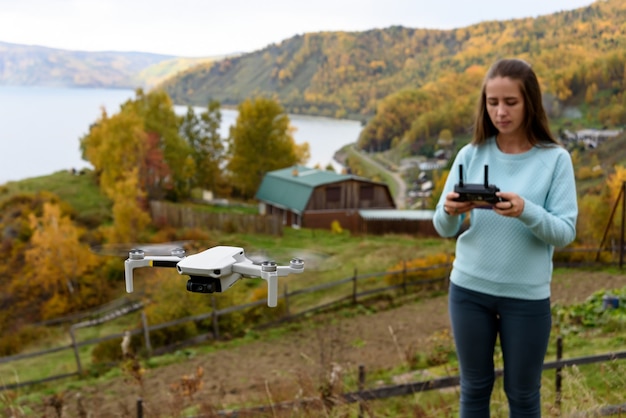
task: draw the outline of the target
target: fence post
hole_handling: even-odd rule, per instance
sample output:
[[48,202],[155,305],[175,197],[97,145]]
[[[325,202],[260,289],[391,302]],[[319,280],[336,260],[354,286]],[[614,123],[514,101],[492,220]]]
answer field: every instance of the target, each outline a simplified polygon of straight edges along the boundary
[[218,316],[217,315],[216,302],[215,295],[211,295],[212,307],[212,317],[213,333],[214,339],[218,340],[219,338]]
[[149,357],[153,356],[152,355],[152,350],[150,338],[148,325],[147,321],[147,317],[145,313],[145,310],[142,310],[141,314],[142,324],[144,336],[145,344],[148,356]]
[[403,261],[402,280],[403,292],[406,296],[407,292],[407,273],[406,262],[404,259]]
[[142,398],[138,398],[137,401],[136,405],[137,409],[137,418],[143,418],[143,403]]
[[[555,393],[556,398],[555,403],[556,407],[560,409],[561,405],[562,393],[562,367],[556,368]],[[557,338],[556,360],[559,361],[562,359],[563,349],[563,340],[561,334]]]
[[82,368],[80,360],[79,352],[78,347],[74,333],[74,326],[70,326],[70,334],[73,348],[77,365],[77,368],[79,375],[82,375]]
[[[365,369],[364,365],[359,365],[358,374],[358,390],[360,394],[364,391],[365,381]],[[364,407],[363,403],[361,399],[359,399],[359,411],[358,418],[363,418],[364,411]],[[361,396],[358,397],[361,398]]]
[[620,234],[619,243],[619,267],[621,270],[624,265],[624,228],[626,228],[626,180],[622,184],[622,230]]
[[290,311],[288,293],[288,286],[286,282],[284,285],[284,292],[285,306],[286,316],[289,317],[290,317]]
[[357,268],[354,268],[353,284],[353,288],[352,303],[355,304],[357,303]]

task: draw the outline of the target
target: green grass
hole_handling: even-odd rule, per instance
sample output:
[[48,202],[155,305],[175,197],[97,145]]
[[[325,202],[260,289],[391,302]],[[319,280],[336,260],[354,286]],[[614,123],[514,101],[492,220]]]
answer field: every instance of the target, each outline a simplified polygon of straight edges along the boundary
[[83,174],[73,174],[68,171],[61,171],[45,176],[31,178],[15,182],[10,182],[0,186],[0,203],[14,196],[21,194],[30,194],[44,191],[52,193],[71,206],[75,212],[78,220],[94,226],[110,218],[111,200],[102,194],[98,186],[94,173],[88,170],[84,170]]

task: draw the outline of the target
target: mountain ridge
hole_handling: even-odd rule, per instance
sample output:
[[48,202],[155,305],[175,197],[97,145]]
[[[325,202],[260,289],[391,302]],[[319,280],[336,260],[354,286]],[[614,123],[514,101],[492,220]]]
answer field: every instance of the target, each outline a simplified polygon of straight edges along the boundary
[[210,100],[217,100],[228,105],[235,105],[246,98],[257,95],[276,96],[290,113],[366,120],[376,114],[381,100],[400,90],[425,87],[446,76],[462,74],[473,69],[483,74],[490,63],[503,56],[516,56],[533,63],[544,79],[547,92],[559,95],[558,78],[574,64],[584,64],[609,53],[620,51],[620,45],[626,44],[626,37],[620,29],[626,22],[626,7],[621,0],[597,1],[589,6],[536,17],[484,22],[462,28],[447,30],[410,28],[399,26],[355,32],[319,32],[297,35],[253,52],[195,67],[166,80],[160,87],[164,88],[177,104],[205,105]]
[[85,87],[106,88],[151,88],[170,76],[200,63],[223,58],[223,57],[205,57],[191,58],[135,51],[86,51],[62,49],[36,45],[24,45],[0,41],[0,85],[9,86]]

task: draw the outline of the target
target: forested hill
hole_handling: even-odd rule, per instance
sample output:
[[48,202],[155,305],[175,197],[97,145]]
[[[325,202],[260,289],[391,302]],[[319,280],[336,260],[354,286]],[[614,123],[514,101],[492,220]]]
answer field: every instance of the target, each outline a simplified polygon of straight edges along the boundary
[[289,112],[366,119],[375,114],[380,100],[403,89],[420,87],[452,75],[463,74],[477,68],[479,73],[497,57],[514,56],[527,59],[539,70],[548,91],[562,97],[568,95],[562,77],[609,54],[625,51],[626,43],[626,3],[622,0],[598,0],[590,6],[538,17],[501,21],[491,21],[452,30],[432,30],[398,27],[357,32],[331,32],[309,33],[293,37],[255,52],[196,67],[165,82],[163,86],[177,104],[206,105],[209,99],[215,99],[227,105],[236,104],[248,97],[259,94],[275,94]]
[[178,72],[186,69],[200,62],[209,62],[222,57],[186,58],[139,52],[121,52],[117,51],[95,52],[64,50],[38,46],[11,44],[0,41],[0,85],[27,86],[99,87],[116,88],[124,88],[151,87]]

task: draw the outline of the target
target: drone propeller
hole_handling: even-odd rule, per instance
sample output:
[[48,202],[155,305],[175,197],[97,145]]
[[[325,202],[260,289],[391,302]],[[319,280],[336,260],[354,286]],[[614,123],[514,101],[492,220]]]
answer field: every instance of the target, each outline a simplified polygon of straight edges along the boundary
[[175,241],[159,243],[117,243],[92,246],[91,251],[98,255],[108,256],[123,257],[128,256],[130,251],[137,250],[143,251],[145,256],[166,256],[180,249],[188,251],[193,241],[189,240],[184,241]]
[[268,306],[273,307],[277,306],[278,292],[278,277],[294,273],[302,273],[304,269],[303,259],[293,258],[287,266],[280,266],[272,261],[266,261],[256,265],[250,258],[246,257],[242,248],[226,246],[217,246],[196,254],[185,256],[185,251],[181,248],[176,249],[166,256],[147,256],[143,250],[137,249],[129,251],[125,266],[126,289],[128,293],[133,292],[133,269],[143,267],[167,267],[174,268],[182,275],[188,275],[187,290],[192,292],[205,293],[224,292],[242,277],[259,277],[266,281],[268,286]]

